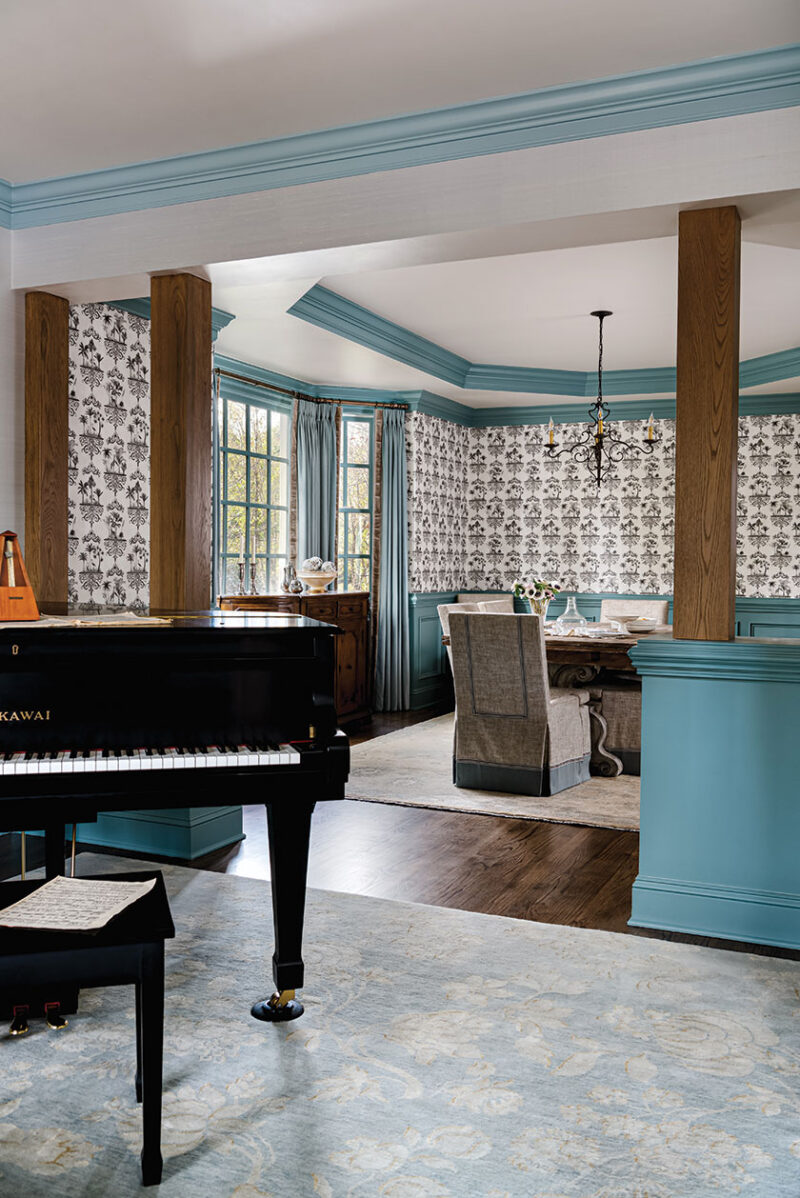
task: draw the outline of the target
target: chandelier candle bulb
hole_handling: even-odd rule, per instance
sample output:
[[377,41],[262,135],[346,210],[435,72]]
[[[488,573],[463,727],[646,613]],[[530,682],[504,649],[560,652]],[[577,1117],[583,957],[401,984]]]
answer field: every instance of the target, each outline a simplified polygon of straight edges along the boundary
[[653,414],[652,411],[648,419],[647,438],[648,442],[652,442],[654,438],[653,421]]
[[554,423],[552,417],[550,417],[548,427],[548,440],[550,445],[554,445]]

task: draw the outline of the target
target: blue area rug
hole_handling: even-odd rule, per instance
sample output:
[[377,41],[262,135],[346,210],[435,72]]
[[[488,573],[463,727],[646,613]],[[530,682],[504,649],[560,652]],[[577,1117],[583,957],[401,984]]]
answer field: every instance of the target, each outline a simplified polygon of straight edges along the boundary
[[[706,1198],[710,1195],[797,1198],[800,1185],[800,964],[612,934],[317,891],[309,892],[306,1013],[296,1024],[267,1026],[249,1017],[250,1003],[270,992],[271,916],[265,882],[164,866],[179,937],[168,945],[163,1146],[166,1167],[159,1195],[207,1198]],[[38,1022],[23,1040],[3,1039],[0,1081],[0,1193],[5,1197],[139,1196],[140,1110],[134,1101],[134,1013],[132,988],[84,991],[80,1012],[63,1033],[49,1032]],[[86,854],[80,873],[143,868],[143,864]]]

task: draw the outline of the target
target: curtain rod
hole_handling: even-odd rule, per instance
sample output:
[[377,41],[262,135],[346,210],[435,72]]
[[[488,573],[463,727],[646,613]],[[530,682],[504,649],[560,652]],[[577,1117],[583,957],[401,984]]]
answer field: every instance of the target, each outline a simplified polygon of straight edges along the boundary
[[340,406],[368,406],[374,408],[386,408],[408,410],[408,405],[401,403],[384,403],[360,400],[339,400],[316,397],[301,391],[287,389],[216,367],[213,371],[218,377],[222,376],[253,385],[298,399],[304,399],[312,402],[334,404]]

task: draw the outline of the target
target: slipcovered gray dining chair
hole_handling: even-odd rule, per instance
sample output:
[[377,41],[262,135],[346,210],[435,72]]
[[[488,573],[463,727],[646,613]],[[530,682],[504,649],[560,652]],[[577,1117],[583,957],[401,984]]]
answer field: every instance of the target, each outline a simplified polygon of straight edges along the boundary
[[[475,597],[471,600],[465,599],[464,601],[450,604],[442,604],[437,606],[437,612],[439,617],[443,635],[448,637],[450,633],[449,620],[450,613],[454,611],[478,611],[480,606],[480,599]],[[451,647],[448,643],[446,649],[452,672],[452,656]]]
[[667,625],[669,604],[667,600],[614,599],[601,600],[600,621],[613,620],[620,618],[633,618],[640,616],[655,619],[657,625]]
[[453,773],[455,786],[539,796],[552,795],[589,779],[590,737],[589,695],[587,691],[549,687],[542,620],[540,616],[450,611],[449,624],[456,695],[456,718]]
[[514,599],[512,595],[501,598],[480,601],[478,605],[478,611],[483,612],[505,613],[514,614]]

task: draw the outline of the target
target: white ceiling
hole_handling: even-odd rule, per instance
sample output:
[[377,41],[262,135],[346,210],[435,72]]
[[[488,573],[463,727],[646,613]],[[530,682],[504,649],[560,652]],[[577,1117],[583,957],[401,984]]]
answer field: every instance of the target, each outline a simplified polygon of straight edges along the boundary
[[[605,324],[605,365],[608,370],[671,366],[675,364],[677,240],[674,236],[374,270],[355,268],[343,274],[273,279],[265,262],[260,284],[258,263],[226,265],[215,278],[216,268],[210,268],[215,304],[236,314],[236,318],[220,335],[217,348],[225,354],[314,383],[406,390],[428,389],[470,405],[533,404],[553,398],[522,393],[465,391],[292,316],[286,310],[316,282],[474,362],[530,367],[591,371],[597,366],[597,321],[588,314],[595,308],[610,308],[615,314]],[[742,360],[794,347],[800,342],[800,247],[742,242],[741,327]],[[757,389],[784,391],[798,389],[790,380]],[[757,225],[762,234],[769,229],[764,220]]]
[[800,39],[800,4],[792,0],[604,0],[358,0],[127,0],[123,4],[99,0],[2,0],[3,69],[0,73],[0,178],[18,182],[221,147],[606,76],[791,43]]
[[[526,367],[591,371],[596,361],[597,321],[588,314],[598,308],[614,312],[605,325],[606,364],[610,370],[675,365],[677,298],[677,237],[670,238],[574,248],[328,278],[322,282],[334,291],[472,361]],[[800,250],[743,243],[741,271],[742,314],[740,331],[742,359],[783,350],[800,342]]]

